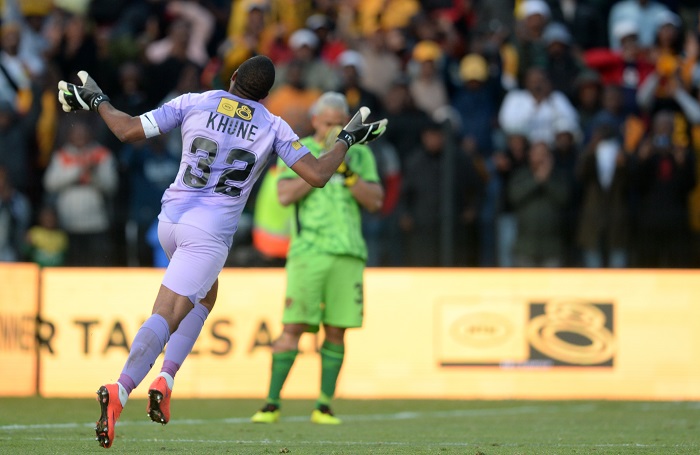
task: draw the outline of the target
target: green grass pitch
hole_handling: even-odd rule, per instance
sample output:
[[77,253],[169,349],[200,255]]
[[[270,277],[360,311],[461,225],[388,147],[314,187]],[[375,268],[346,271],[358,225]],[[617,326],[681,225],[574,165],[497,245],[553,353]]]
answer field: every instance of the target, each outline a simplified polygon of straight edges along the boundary
[[172,402],[171,422],[165,426],[151,422],[145,414],[146,400],[131,398],[118,424],[115,442],[108,453],[96,443],[93,425],[99,414],[98,404],[93,399],[0,398],[0,454],[74,454],[97,453],[134,454],[459,454],[474,455],[519,454],[700,454],[700,403],[691,402],[539,401],[344,400],[335,400],[334,411],[345,421],[339,426],[317,426],[308,421],[313,402],[304,400],[285,400],[281,422],[270,425],[249,423],[249,418],[262,404],[262,400],[177,400],[176,395]]

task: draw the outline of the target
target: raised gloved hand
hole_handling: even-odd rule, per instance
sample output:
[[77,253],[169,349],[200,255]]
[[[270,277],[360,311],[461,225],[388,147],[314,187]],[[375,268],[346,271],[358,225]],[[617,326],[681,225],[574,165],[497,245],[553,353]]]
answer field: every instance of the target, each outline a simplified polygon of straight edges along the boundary
[[86,71],[79,71],[78,76],[84,85],[80,86],[61,80],[58,84],[59,93],[58,98],[63,110],[67,112],[82,110],[91,110],[97,112],[99,105],[103,102],[110,101],[109,97],[104,93]]
[[378,138],[385,132],[388,121],[385,119],[367,124],[364,123],[370,113],[370,109],[362,106],[338,135],[337,140],[344,142],[348,148],[355,144],[364,144]]

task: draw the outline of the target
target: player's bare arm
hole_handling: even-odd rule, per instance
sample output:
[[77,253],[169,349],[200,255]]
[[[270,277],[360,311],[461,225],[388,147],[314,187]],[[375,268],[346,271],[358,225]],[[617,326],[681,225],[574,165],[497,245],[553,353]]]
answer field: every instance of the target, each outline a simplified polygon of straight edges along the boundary
[[99,106],[98,112],[108,127],[117,138],[122,142],[128,143],[145,140],[146,136],[142,124],[140,117],[133,117],[113,107],[108,101]]
[[78,76],[84,85],[80,86],[64,81],[58,82],[58,98],[64,112],[76,112],[82,110],[98,112],[109,128],[121,142],[133,142],[146,139],[146,135],[139,117],[133,117],[113,107],[108,96],[104,93],[86,71],[79,71]]
[[349,147],[344,141],[338,140],[330,151],[319,158],[314,157],[311,153],[307,153],[293,165],[291,167],[300,177],[313,187],[323,187],[335,172],[340,164],[344,160],[347,150]]
[[369,212],[372,213],[379,211],[382,207],[384,196],[384,190],[380,183],[363,181],[360,177],[355,184],[349,188],[351,193],[358,203]]
[[277,184],[278,196],[279,202],[284,206],[288,206],[298,201],[308,194],[313,188],[308,182],[301,178],[285,178],[278,180]]

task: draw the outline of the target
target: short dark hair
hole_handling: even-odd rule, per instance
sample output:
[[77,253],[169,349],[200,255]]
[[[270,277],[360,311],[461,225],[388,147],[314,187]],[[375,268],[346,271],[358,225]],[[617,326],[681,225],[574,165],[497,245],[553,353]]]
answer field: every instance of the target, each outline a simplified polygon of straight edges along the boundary
[[256,101],[266,97],[273,85],[275,80],[275,67],[271,60],[266,56],[262,55],[258,55],[247,60],[239,66],[235,84],[241,92]]

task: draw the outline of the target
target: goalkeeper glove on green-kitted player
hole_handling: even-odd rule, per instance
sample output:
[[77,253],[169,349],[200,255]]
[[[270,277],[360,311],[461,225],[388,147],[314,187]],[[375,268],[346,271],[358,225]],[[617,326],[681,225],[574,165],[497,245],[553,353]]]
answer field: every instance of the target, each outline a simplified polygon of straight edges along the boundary
[[365,144],[378,138],[386,131],[387,119],[385,119],[367,124],[364,123],[370,113],[370,109],[362,106],[337,136],[337,140],[344,142],[348,148],[355,144]]
[[359,175],[350,169],[350,168],[345,161],[342,161],[336,172],[344,177],[344,185],[349,188],[355,185],[359,179]]
[[59,91],[58,98],[64,111],[69,112],[83,110],[91,110],[97,112],[99,105],[103,102],[110,101],[109,97],[104,93],[86,71],[79,71],[78,76],[84,85],[80,86],[64,81],[59,81],[58,86]]
[[[346,187],[350,187],[356,184],[359,178],[359,175],[352,171],[345,161],[342,161],[335,173],[343,175],[344,180],[344,184]],[[324,148],[321,154],[327,153],[333,146],[338,139],[338,136],[342,129],[341,125],[337,125],[329,128],[326,134],[323,146]]]

